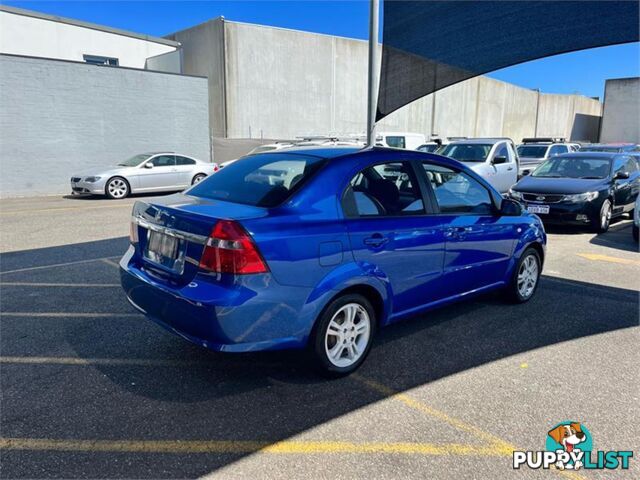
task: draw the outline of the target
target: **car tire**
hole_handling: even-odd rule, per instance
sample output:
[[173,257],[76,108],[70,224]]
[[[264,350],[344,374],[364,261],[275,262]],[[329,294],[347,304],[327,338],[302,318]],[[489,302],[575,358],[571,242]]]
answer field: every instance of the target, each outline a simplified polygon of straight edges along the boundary
[[347,375],[356,370],[365,360],[371,348],[377,321],[375,311],[370,302],[364,296],[357,294],[345,294],[335,299],[324,309],[317,322],[309,343],[309,351],[312,363],[316,370],[324,376],[335,378]]
[[599,212],[598,216],[592,219],[592,226],[593,230],[597,233],[604,233],[608,231],[610,224],[612,216],[612,205],[610,200],[606,199],[603,203]]
[[532,247],[528,247],[522,254],[514,270],[510,284],[507,288],[507,292],[510,300],[514,303],[524,303],[530,300],[535,293],[538,287],[542,268],[542,264],[540,256],[537,250]]
[[196,174],[193,178],[191,184],[194,185],[198,183],[208,176],[207,175],[202,173],[198,173],[200,174]]
[[119,177],[113,177],[106,182],[105,189],[105,193],[108,198],[113,199],[122,199],[127,197],[130,193],[130,187],[126,179]]
[[637,243],[639,240],[639,227],[635,225],[633,225],[632,228],[632,234],[633,238]]

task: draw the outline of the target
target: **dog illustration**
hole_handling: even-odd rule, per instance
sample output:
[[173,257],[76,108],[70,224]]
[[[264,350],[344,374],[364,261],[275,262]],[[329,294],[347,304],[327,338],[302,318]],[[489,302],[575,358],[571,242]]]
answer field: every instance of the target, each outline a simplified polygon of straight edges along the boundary
[[[577,445],[586,440],[586,435],[582,432],[580,423],[571,423],[567,425],[561,425],[548,432],[548,435],[555,441],[563,446],[565,452],[569,453],[573,452]],[[577,461],[573,467],[574,469],[578,469],[584,464],[580,461]],[[565,469],[565,465],[561,462],[558,462],[557,467],[561,469]]]

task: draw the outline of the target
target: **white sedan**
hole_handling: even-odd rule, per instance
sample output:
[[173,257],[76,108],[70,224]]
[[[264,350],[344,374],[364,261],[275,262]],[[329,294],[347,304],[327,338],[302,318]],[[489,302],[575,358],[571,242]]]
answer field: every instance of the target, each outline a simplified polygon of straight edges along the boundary
[[85,194],[104,195],[113,199],[122,199],[133,193],[139,193],[173,191],[181,190],[200,181],[206,177],[218,171],[219,167],[216,163],[205,162],[185,155],[168,152],[156,152],[137,155],[117,164],[114,168],[95,170],[72,176],[71,181],[72,194]]

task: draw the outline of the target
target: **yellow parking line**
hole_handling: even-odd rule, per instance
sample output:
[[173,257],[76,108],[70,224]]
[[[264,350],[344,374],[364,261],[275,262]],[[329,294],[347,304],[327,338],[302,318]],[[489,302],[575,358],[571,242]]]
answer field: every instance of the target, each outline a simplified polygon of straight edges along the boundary
[[105,452],[134,452],[183,454],[208,453],[231,454],[261,452],[275,454],[390,454],[417,455],[459,455],[504,456],[505,452],[495,448],[471,445],[392,442],[367,442],[363,443],[339,441],[278,441],[274,442],[258,441],[232,441],[212,440],[204,441],[182,440],[76,440],[54,439],[12,438],[0,438],[0,449],[11,450],[43,450]]
[[120,257],[101,257],[99,258],[91,259],[75,261],[55,264],[38,266],[22,268],[18,269],[4,271],[0,271],[0,275],[5,274],[24,272],[50,268],[68,266],[88,263],[100,261]]
[[4,216],[24,214],[35,213],[51,212],[58,211],[80,211],[96,209],[103,209],[122,208],[126,207],[128,208],[132,208],[132,204],[126,204],[124,205],[118,204],[114,205],[97,205],[93,206],[73,207],[56,207],[41,209],[26,209],[20,210],[6,211],[0,212],[0,215]]
[[[393,389],[383,384],[363,377],[357,374],[352,374],[351,377],[362,384],[390,399],[398,401],[402,403],[408,407],[421,412],[449,424],[458,429],[469,433],[490,443],[487,448],[493,448],[497,455],[510,456],[514,450],[524,450],[513,445],[506,441],[475,426],[450,416],[444,412],[436,409],[406,394],[400,393]],[[555,473],[576,480],[583,480],[585,478],[573,472],[563,470],[553,470]]]
[[121,358],[89,358],[67,357],[48,357],[26,356],[0,356],[0,364],[36,364],[34,365],[51,364],[81,366],[99,365],[116,366],[147,366],[160,367],[164,366],[169,367],[184,367],[198,365],[206,365],[206,362],[194,362],[175,360],[149,359]]
[[115,317],[134,318],[139,318],[141,314],[137,313],[99,313],[67,312],[0,312],[0,317],[33,317],[40,318],[44,317],[57,318],[108,318]]
[[408,407],[421,412],[439,420],[449,424],[458,429],[472,434],[481,439],[484,440],[510,454],[516,447],[501,439],[474,426],[453,417],[405,394],[397,392],[393,389],[382,384],[368,379],[353,373],[352,378],[384,396],[400,402]]
[[612,263],[628,265],[636,266],[640,266],[640,261],[615,257],[599,254],[578,253],[577,255],[586,259],[594,261],[602,261]]
[[86,284],[74,283],[49,283],[27,282],[0,282],[0,287],[5,286],[37,287],[60,287],[83,288],[108,288],[121,287],[120,284],[84,283]]

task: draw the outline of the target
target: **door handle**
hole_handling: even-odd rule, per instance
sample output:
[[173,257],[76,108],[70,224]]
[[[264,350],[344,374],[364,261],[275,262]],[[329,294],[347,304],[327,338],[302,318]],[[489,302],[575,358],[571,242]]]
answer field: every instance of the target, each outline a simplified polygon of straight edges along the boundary
[[467,233],[469,233],[473,231],[473,227],[451,227],[453,228],[448,228],[445,232],[445,236],[448,238],[462,238]]
[[365,245],[375,247],[379,247],[387,243],[389,240],[388,238],[383,236],[380,234],[375,234],[370,237],[365,238],[363,241]]
[[507,169],[508,171],[512,171],[513,169],[513,167],[508,167]]

